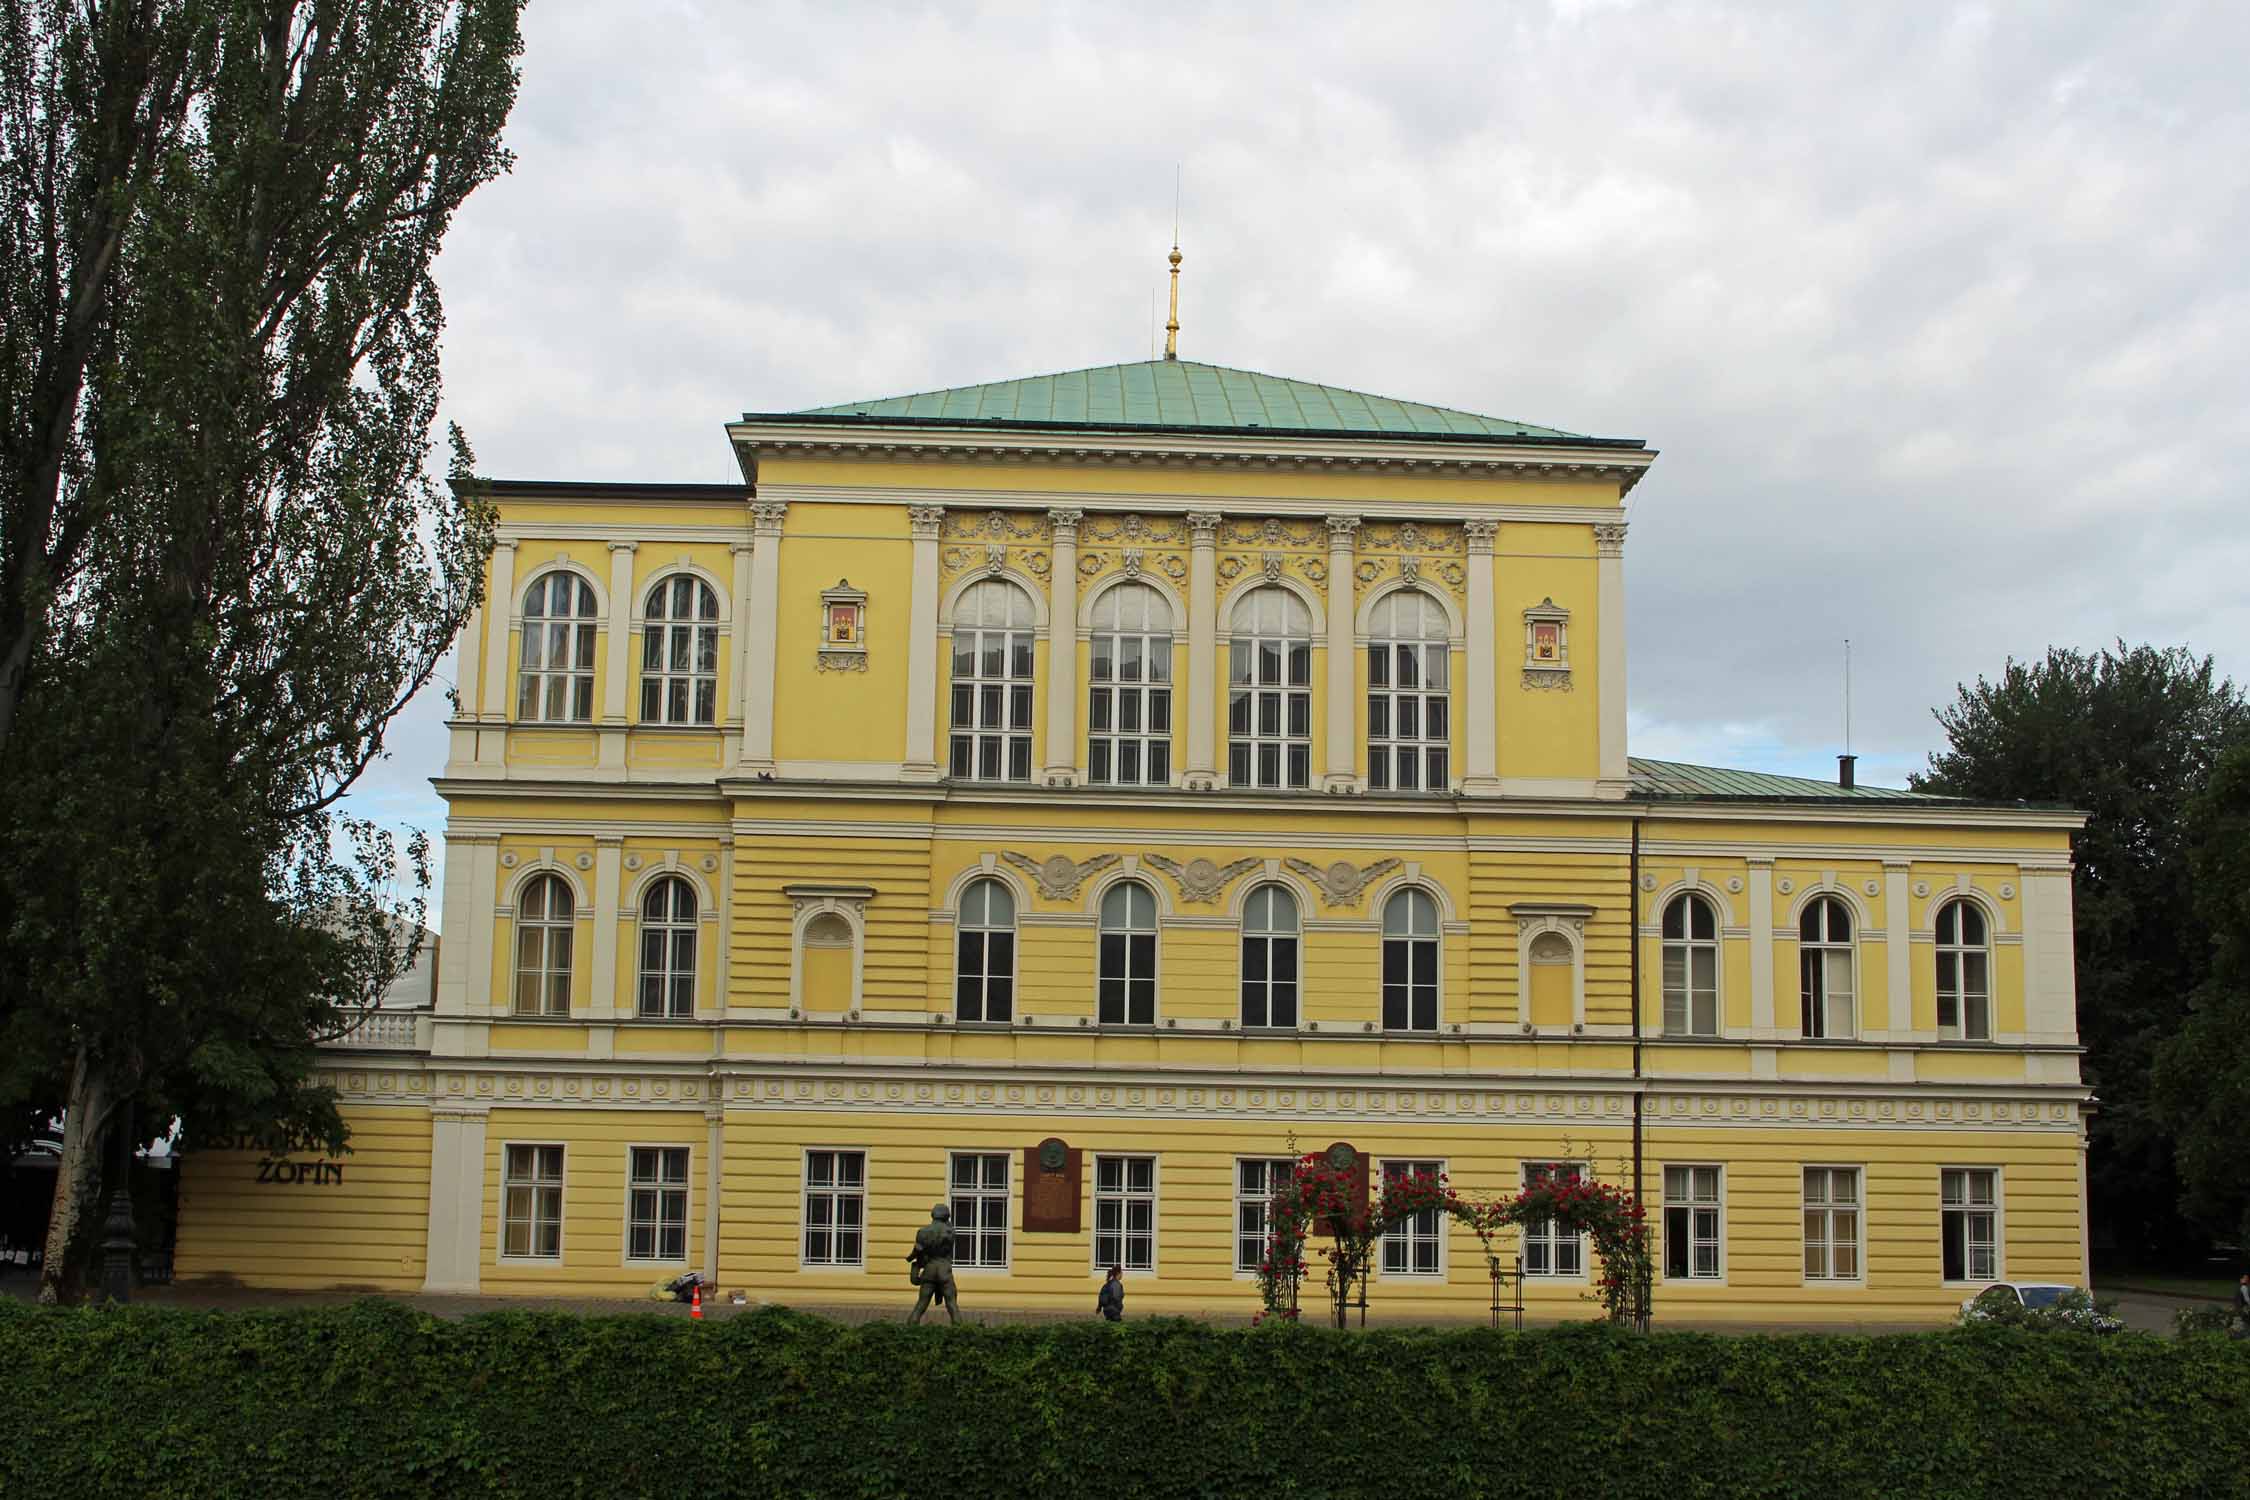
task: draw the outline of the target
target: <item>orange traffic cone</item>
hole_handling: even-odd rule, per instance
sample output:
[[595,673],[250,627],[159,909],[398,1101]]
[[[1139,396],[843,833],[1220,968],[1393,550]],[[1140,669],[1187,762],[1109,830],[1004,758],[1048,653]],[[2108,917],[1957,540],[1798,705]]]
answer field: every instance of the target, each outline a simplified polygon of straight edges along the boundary
[[691,1320],[702,1320],[704,1317],[700,1283],[696,1283],[692,1288],[691,1311]]

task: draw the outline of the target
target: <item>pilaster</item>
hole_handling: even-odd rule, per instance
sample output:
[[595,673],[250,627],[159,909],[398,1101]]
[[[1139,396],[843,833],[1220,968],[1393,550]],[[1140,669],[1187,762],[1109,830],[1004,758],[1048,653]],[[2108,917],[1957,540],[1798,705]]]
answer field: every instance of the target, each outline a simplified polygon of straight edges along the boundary
[[1468,580],[1465,715],[1465,764],[1462,791],[1468,795],[1498,795],[1500,788],[1497,759],[1497,648],[1495,594],[1496,541],[1500,523],[1490,519],[1471,519],[1464,522]]
[[725,761],[738,764],[741,754],[741,738],[747,694],[749,654],[747,644],[750,627],[750,597],[752,585],[752,543],[746,540],[732,543],[732,620],[729,643],[732,652],[730,689],[722,720]]
[[[1775,984],[1775,934],[1773,913],[1774,861],[1772,857],[1752,857],[1746,860],[1750,939],[1751,1035],[1754,1040],[1772,1040],[1784,1034],[1777,1022],[1777,1000]],[[1794,1036],[1794,1027],[1786,1029]]]
[[486,626],[484,661],[480,673],[482,700],[477,712],[485,719],[504,722],[509,716],[508,648],[511,620],[515,610],[515,569],[517,542],[505,538],[495,543],[490,565],[490,588],[484,609]]
[[1356,564],[1355,545],[1362,518],[1354,515],[1330,515],[1325,519],[1329,535],[1327,631],[1327,705],[1323,789],[1333,794],[1358,791],[1354,679],[1355,658],[1352,578]]
[[779,554],[787,505],[778,501],[752,501],[753,542],[748,639],[744,643],[744,723],[740,766],[748,773],[773,771],[773,723],[777,649]]
[[[1884,860],[1886,972],[1889,1039],[1895,1042],[1919,1038],[1912,1006],[1912,954],[1908,898],[1909,860]],[[1936,1040],[1934,1025],[1925,1039]]]
[[936,681],[938,672],[939,538],[945,512],[942,506],[912,506],[908,512],[912,537],[905,753],[901,776],[910,780],[937,780],[942,773],[936,745]]
[[[445,868],[441,896],[442,931],[471,936],[479,919],[475,898],[478,848],[488,845],[497,847],[495,838],[445,835]],[[472,940],[439,944],[438,979],[433,1014],[456,1018],[468,1014],[472,957],[475,945]],[[489,930],[489,885],[483,919]]]
[[482,1109],[432,1108],[432,1120],[426,1262],[424,1292],[435,1294],[473,1294],[479,1290],[482,1239],[487,1116]]
[[467,969],[464,988],[464,1013],[470,1016],[489,1016],[509,1009],[504,996],[497,1005],[493,993],[494,948],[496,935],[499,865],[499,839],[481,838],[472,841],[467,906]]
[[1077,539],[1083,511],[1073,508],[1050,510],[1052,559],[1048,632],[1048,673],[1044,783],[1050,787],[1072,787],[1079,784],[1075,709],[1078,696],[1076,676],[1077,609]]
[[1613,795],[1628,795],[1630,782],[1627,746],[1627,664],[1623,556],[1627,525],[1621,521],[1596,523],[1597,582],[1599,777]]
[[589,1013],[595,1021],[612,1019],[619,1013],[616,1001],[617,977],[617,940],[620,923],[620,886],[623,835],[596,834],[593,903],[594,919],[590,981],[587,988]]
[[1223,517],[1218,512],[1189,512],[1186,517],[1191,533],[1188,657],[1182,685],[1187,698],[1188,746],[1184,786],[1190,790],[1214,790],[1219,784],[1216,756],[1215,718],[1217,658],[1216,533]]
[[627,692],[632,656],[632,624],[634,613],[634,562],[638,544],[630,541],[609,542],[610,565],[607,640],[599,735],[599,765],[621,775],[624,766],[627,719]]

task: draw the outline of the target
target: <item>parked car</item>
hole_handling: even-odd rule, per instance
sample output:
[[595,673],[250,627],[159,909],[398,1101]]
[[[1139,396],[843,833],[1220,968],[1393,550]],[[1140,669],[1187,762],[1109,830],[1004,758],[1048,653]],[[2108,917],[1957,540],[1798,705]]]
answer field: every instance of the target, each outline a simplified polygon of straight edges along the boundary
[[2121,1320],[2095,1310],[2090,1297],[2083,1289],[2064,1283],[1996,1282],[1961,1303],[1962,1322],[1973,1323],[1999,1320],[2015,1322],[2026,1312],[2035,1318],[2100,1334],[2120,1332],[2125,1326]]

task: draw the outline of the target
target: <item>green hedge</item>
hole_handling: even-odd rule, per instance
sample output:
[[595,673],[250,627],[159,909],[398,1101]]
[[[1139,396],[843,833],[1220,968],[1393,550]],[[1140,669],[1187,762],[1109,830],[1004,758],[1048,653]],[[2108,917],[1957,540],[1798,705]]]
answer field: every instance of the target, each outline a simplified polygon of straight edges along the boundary
[[214,1496],[584,1495],[1158,1496],[1555,1495],[2239,1495],[2250,1482],[2250,1344],[2222,1339],[2046,1336],[2001,1330],[1872,1338],[1622,1334],[1591,1325],[1518,1335],[1481,1331],[1344,1334],[1309,1328],[1249,1331],[1167,1321],[1000,1327],[840,1326],[776,1310],[698,1324],[667,1317],[497,1313],[452,1322],[371,1300],[351,1307],[286,1312],[44,1311],[0,1302],[0,1494]]

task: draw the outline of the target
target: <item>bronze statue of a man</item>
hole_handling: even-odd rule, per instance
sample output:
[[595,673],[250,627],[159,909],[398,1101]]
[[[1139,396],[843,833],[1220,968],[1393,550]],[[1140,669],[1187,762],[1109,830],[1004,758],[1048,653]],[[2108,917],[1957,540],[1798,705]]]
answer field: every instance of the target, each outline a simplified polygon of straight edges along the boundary
[[917,1230],[914,1249],[907,1255],[912,1282],[920,1287],[919,1296],[909,1322],[922,1321],[934,1295],[941,1297],[950,1324],[958,1322],[958,1301],[953,1271],[954,1235],[948,1204],[940,1202],[932,1207],[930,1223]]

